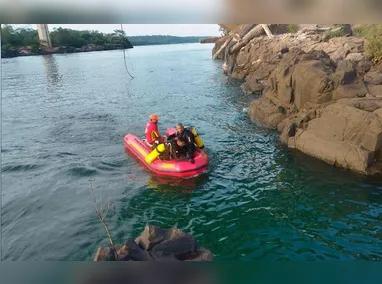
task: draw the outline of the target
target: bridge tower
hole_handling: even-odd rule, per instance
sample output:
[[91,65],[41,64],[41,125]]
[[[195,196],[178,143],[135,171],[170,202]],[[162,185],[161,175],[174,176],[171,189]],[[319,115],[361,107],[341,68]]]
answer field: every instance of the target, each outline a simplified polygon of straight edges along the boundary
[[49,48],[53,48],[52,47],[51,41],[49,33],[48,26],[47,24],[37,24],[38,36],[39,36],[40,44],[45,47]]

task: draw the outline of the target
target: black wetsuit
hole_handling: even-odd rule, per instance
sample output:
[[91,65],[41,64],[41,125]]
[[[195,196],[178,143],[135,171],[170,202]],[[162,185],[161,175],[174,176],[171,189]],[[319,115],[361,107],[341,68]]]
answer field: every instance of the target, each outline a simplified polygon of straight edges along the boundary
[[196,149],[194,138],[194,136],[191,131],[192,130],[186,129],[185,128],[182,132],[177,135],[178,140],[182,141],[186,144],[182,147],[177,146],[177,150],[181,157],[182,157],[193,162],[193,159]]

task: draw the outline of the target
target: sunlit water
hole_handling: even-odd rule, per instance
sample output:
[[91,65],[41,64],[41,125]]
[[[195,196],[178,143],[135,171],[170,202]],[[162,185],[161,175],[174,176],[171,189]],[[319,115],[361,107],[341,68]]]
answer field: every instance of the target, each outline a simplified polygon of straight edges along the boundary
[[[211,249],[217,259],[246,260],[260,259],[277,260],[346,260],[357,259],[382,260],[382,183],[378,180],[354,175],[279,146],[277,133],[262,129],[250,123],[244,110],[254,97],[240,92],[240,83],[227,80],[221,71],[221,62],[211,60],[212,45],[188,44],[177,45],[137,47],[127,52],[127,66],[134,77],[131,81],[125,70],[122,51],[113,51],[6,59],[2,59],[2,258],[6,260],[91,260],[98,246],[109,245],[104,229],[96,216],[90,192],[90,180],[98,200],[105,206],[109,197],[113,203],[107,221],[115,242],[120,243],[129,238],[135,238],[148,223],[166,228],[176,226],[194,235],[201,245]],[[141,136],[150,113],[157,113],[160,117],[160,131],[179,122],[194,125],[204,141],[211,161],[209,173],[197,179],[182,181],[171,179],[160,179],[152,175],[124,150],[123,138],[126,133],[133,133]]]

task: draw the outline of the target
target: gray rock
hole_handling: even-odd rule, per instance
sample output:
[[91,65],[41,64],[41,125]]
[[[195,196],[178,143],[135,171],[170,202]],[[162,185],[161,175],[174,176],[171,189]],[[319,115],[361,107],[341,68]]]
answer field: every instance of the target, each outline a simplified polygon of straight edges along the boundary
[[173,255],[177,258],[181,258],[188,254],[196,252],[197,249],[197,245],[195,240],[191,235],[185,234],[185,235],[172,238],[154,246],[151,252],[153,254],[169,256],[167,255]]
[[157,259],[165,257],[166,258],[172,258],[172,256],[179,259],[183,257],[188,254],[196,252],[198,248],[197,242],[193,236],[182,231],[176,228],[172,228],[167,230],[154,226],[149,225],[145,227],[144,232],[137,238],[135,242],[141,247],[146,250],[149,251],[152,256]]
[[148,225],[140,236],[135,239],[135,241],[138,245],[144,249],[144,250],[151,251],[154,246],[168,239],[169,237],[169,230],[159,228],[159,227]]
[[198,252],[189,259],[184,260],[186,261],[212,261],[213,259],[213,255],[211,251],[205,248],[202,247],[197,251]]
[[382,73],[376,72],[369,72],[365,75],[364,79],[368,84],[375,85],[382,85]]
[[144,250],[133,240],[129,240],[125,243],[125,247],[126,245],[128,249],[128,259],[130,259],[136,261],[152,261],[154,260],[150,252]]
[[356,77],[356,73],[355,69],[353,65],[350,61],[346,60],[344,60],[338,65],[335,73],[334,76],[335,83],[338,85],[344,85],[352,83]]
[[356,64],[355,68],[357,72],[361,77],[365,75],[368,71],[369,72],[372,66],[372,63],[368,60],[364,60],[357,63]]
[[351,53],[346,56],[346,60],[348,60],[354,63],[361,62],[359,61],[364,61],[366,58],[366,56],[362,53]]

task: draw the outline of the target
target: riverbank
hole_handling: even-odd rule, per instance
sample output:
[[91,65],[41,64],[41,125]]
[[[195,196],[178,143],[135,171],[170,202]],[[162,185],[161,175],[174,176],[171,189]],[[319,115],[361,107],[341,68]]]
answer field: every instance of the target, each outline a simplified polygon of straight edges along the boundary
[[[36,48],[29,46],[25,47],[21,47],[17,49],[13,50],[2,50],[1,55],[2,58],[9,58],[25,56],[47,55],[54,54],[78,53],[85,52],[101,51],[114,50],[122,49],[125,47],[122,45],[114,44],[100,45],[90,44],[79,48],[68,46],[63,46],[55,47],[51,49]],[[132,46],[126,49],[134,48]]]
[[1,47],[1,58],[7,58],[25,56],[57,54],[74,53],[99,51],[125,49],[133,48],[133,46],[159,45],[193,43],[197,43],[202,40],[211,37],[201,36],[187,36],[183,37],[167,35],[155,35],[133,36],[127,37],[126,33],[122,30],[116,30],[112,33],[107,34],[96,31],[81,31],[61,28],[55,29],[50,33],[51,41],[53,48],[43,48],[39,42],[37,30],[26,28],[15,28],[11,25],[2,25],[1,30],[2,38]]
[[[39,49],[37,50],[32,47],[23,47],[16,50],[9,51],[4,51],[2,50],[1,54],[1,58],[10,58],[28,56],[48,55],[57,54],[81,53],[88,52],[100,51],[119,50],[124,48],[120,45],[106,45],[108,46],[90,44],[86,46],[79,48],[63,46],[53,48],[49,50],[45,49]],[[147,44],[142,44],[137,46],[166,45],[170,44],[172,45],[185,44],[189,44],[186,42],[182,43],[169,43]],[[205,43],[213,43],[211,42],[202,42]],[[131,49],[132,47],[125,49]]]
[[265,31],[258,25],[240,25],[216,43],[213,52],[213,59],[225,59],[224,72],[229,76],[243,80],[242,91],[259,95],[250,105],[248,111],[251,121],[266,128],[278,130],[280,134],[280,142],[287,146],[324,161],[332,165],[366,175],[378,175],[382,173],[382,67],[368,55],[367,39],[353,36],[352,32],[336,36],[340,30],[336,27],[331,29],[314,27],[305,28],[293,33],[281,32],[280,25],[269,25],[273,35],[267,36]]

